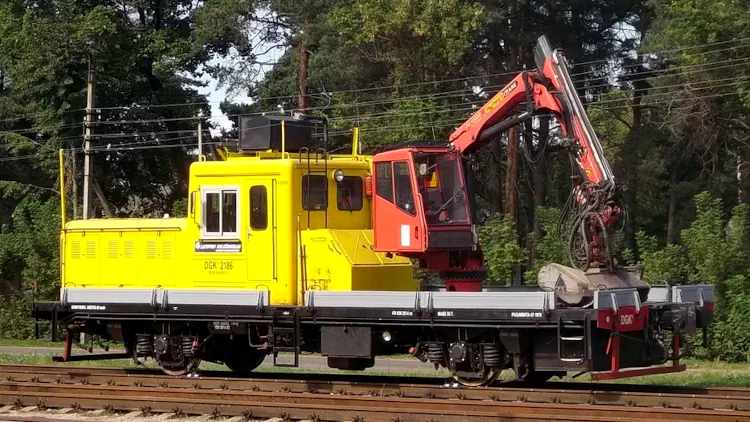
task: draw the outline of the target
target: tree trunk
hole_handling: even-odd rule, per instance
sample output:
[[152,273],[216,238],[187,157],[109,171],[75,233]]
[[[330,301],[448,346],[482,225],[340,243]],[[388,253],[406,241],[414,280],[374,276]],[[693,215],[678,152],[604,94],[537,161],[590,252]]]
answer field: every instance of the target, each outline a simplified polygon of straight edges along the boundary
[[516,226],[518,222],[517,218],[518,168],[518,158],[519,136],[518,127],[512,127],[508,132],[507,137],[508,141],[507,156],[506,191],[506,213]]
[[[517,203],[518,187],[518,165],[519,131],[518,127],[513,127],[508,131],[507,136],[508,143],[507,152],[506,195],[506,212],[517,227],[518,225],[517,213],[518,207]],[[508,70],[514,70],[517,62],[517,51],[513,47],[509,47],[508,52]]]
[[536,211],[536,207],[537,197],[535,188],[536,168],[540,164],[533,159],[536,155],[534,142],[533,121],[528,119],[524,124],[523,140],[528,160],[527,166],[523,167],[526,180],[532,180],[529,184],[530,191],[525,197],[526,210],[525,229],[524,234],[526,238],[526,247],[529,252],[529,260],[527,265],[529,269],[534,266],[537,254],[536,245],[538,238],[536,231],[536,227],[538,224],[538,217]]
[[299,110],[304,112],[308,107],[308,99],[307,82],[309,59],[308,40],[307,29],[308,23],[306,19],[304,22],[304,32],[301,39],[299,49],[299,60],[298,77],[299,91],[298,106]]
[[99,200],[104,214],[108,218],[112,218],[113,214],[111,208],[99,184],[96,179],[92,176],[92,185],[93,189]]
[[642,99],[648,90],[648,85],[641,82],[635,81],[631,110],[633,119],[630,129],[625,141],[621,158],[621,169],[622,173],[619,178],[622,183],[622,194],[625,205],[628,209],[628,217],[624,225],[624,246],[635,253],[637,259],[639,255],[635,237],[638,217],[637,212],[638,167],[641,158],[639,154],[643,112]]
[[[490,156],[489,170],[488,199],[490,211],[494,214],[503,212],[503,195],[502,176],[503,166],[502,159],[503,153],[502,136],[497,136],[491,143],[489,148]],[[496,35],[493,31],[488,38],[488,51],[489,73],[495,75],[503,72],[502,59],[503,54],[499,47],[499,42]],[[502,78],[494,75],[491,79],[491,84],[495,86],[499,86],[504,82]]]
[[[538,239],[542,236],[542,230],[540,221],[538,217],[537,209],[544,205],[544,201],[546,196],[547,180],[547,154],[545,149],[539,151],[538,156],[534,158],[539,160],[533,166],[533,192],[535,215],[533,230],[535,238]],[[549,129],[550,117],[541,117],[539,120],[539,139],[540,145],[544,143],[549,135]]]
[[[537,257],[537,250],[536,246],[538,238],[534,233],[534,229],[537,218],[536,212],[534,204],[535,199],[533,193],[531,192],[524,196],[525,208],[526,208],[525,217],[525,226],[524,230],[525,240],[525,246],[528,251],[528,261],[526,264],[526,270],[531,269],[535,264]],[[524,169],[525,173],[530,172],[533,178],[533,167],[528,169]]]

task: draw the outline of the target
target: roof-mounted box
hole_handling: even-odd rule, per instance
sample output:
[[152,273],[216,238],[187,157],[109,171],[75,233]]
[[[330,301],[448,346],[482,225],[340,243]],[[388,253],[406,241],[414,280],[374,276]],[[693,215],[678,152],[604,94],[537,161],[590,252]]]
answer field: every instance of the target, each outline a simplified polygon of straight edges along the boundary
[[[267,150],[293,152],[297,152],[304,147],[308,148],[312,145],[313,126],[311,122],[286,116],[251,116],[239,118],[239,149],[244,152],[267,151]],[[282,133],[284,134],[285,139],[282,146]],[[282,121],[285,127],[282,132]]]

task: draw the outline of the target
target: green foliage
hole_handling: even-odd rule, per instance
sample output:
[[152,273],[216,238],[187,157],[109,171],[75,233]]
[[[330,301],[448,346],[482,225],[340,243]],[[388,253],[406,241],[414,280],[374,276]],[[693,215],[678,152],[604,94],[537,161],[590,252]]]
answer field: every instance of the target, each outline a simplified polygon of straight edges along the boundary
[[[307,80],[311,111],[330,118],[335,147],[356,123],[366,151],[406,140],[442,140],[513,76],[505,73],[532,67],[531,44],[543,32],[571,58],[590,115],[630,210],[625,234],[612,236],[621,261],[644,264],[648,280],[671,283],[715,282],[719,298],[710,356],[733,360],[749,360],[750,341],[745,320],[750,307],[750,272],[748,210],[737,202],[750,203],[748,128],[750,105],[748,43],[741,43],[750,24],[750,10],[743,0],[683,0],[555,2],[464,2],[456,0],[275,0],[264,2],[233,0],[151,2],[124,0],[117,3],[64,0],[29,2],[14,0],[0,4],[0,151],[4,158],[20,157],[0,165],[0,287],[8,302],[0,310],[0,336],[28,337],[30,328],[24,309],[28,304],[28,281],[38,281],[38,297],[54,298],[58,287],[58,197],[56,149],[80,148],[88,56],[93,59],[102,124],[96,126],[99,146],[134,146],[189,142],[197,121],[180,119],[210,112],[197,90],[205,73],[218,79],[230,92],[249,94],[255,101],[250,105],[223,104],[229,115],[298,107],[300,50],[310,52]],[[506,283],[520,267],[531,282],[542,265],[551,262],[567,263],[566,245],[557,236],[556,223],[570,188],[567,155],[548,150],[543,167],[522,165],[516,188],[522,209],[515,224],[507,216],[493,216],[479,232],[492,280]],[[96,152],[95,177],[118,215],[186,215],[186,175],[190,158],[183,147],[143,152]],[[479,204],[489,204],[494,197],[513,190],[496,180],[505,180],[505,144],[478,153]],[[263,49],[285,48],[277,62],[259,68]],[[663,52],[632,62],[634,50]],[[744,182],[737,183],[738,160]],[[529,196],[542,187],[541,200]],[[230,61],[216,60],[236,52]],[[151,108],[147,104],[181,105]],[[721,41],[721,47],[700,45]],[[667,66],[671,72],[650,71]],[[738,187],[746,193],[737,201]],[[636,28],[622,33],[621,26]]]
[[[750,9],[746,1],[738,0],[661,0],[653,2],[659,17],[656,23],[657,31],[649,41],[654,48],[664,49],[675,46],[708,44],[744,38],[750,22]],[[730,102],[736,101],[750,108],[750,81],[743,77],[746,73],[748,66],[738,66],[707,66],[683,70],[682,77],[690,81],[702,81],[710,84],[712,93],[735,93],[736,96],[728,98]],[[721,60],[741,59],[750,53],[750,46],[744,43],[736,43],[731,49],[706,47],[699,49],[686,49],[679,52],[679,58],[687,65],[699,65]],[[724,80],[730,76],[738,77],[732,84],[721,84],[719,80]]]
[[694,197],[695,217],[687,229],[681,232],[681,244],[671,244],[659,250],[656,238],[640,232],[637,236],[645,271],[644,277],[651,282],[665,282],[671,285],[691,283],[707,283],[715,285],[717,295],[714,314],[715,324],[711,332],[711,340],[709,348],[703,352],[706,356],[734,362],[750,362],[750,327],[747,316],[750,311],[750,266],[745,245],[750,241],[749,232],[748,207],[743,204],[735,206],[728,221],[724,219],[722,201],[703,191]]
[[712,330],[712,346],[710,350],[715,358],[731,362],[750,362],[750,322],[748,318],[750,314],[750,278],[746,275],[736,275],[725,281],[727,300],[717,322]]
[[536,248],[536,260],[531,268],[524,275],[525,284],[531,284],[536,283],[539,270],[545,265],[552,263],[556,263],[567,264],[569,260],[567,252],[567,246],[561,239],[557,230],[557,225],[560,220],[561,213],[559,209],[551,207],[539,207],[536,211],[540,224],[542,233],[538,240],[533,232],[530,234],[531,246]]
[[170,215],[172,217],[186,217],[187,215],[188,200],[186,196],[186,198],[181,198],[177,200],[173,203],[172,209]]
[[53,298],[59,285],[59,263],[58,250],[59,208],[51,201],[42,201],[30,196],[20,202],[13,212],[11,221],[3,225],[0,231],[0,281],[9,288],[13,296],[23,296],[23,291],[32,281],[37,283],[40,297],[47,298]]
[[[94,176],[117,215],[162,215],[172,209],[186,208],[175,200],[186,197],[187,168],[192,158],[186,147],[138,150],[142,146],[191,144],[197,121],[181,118],[210,114],[210,108],[196,91],[200,83],[190,77],[199,76],[198,68],[228,52],[231,46],[247,41],[225,26],[241,22],[239,15],[253,9],[254,3],[233,0],[212,2],[185,0],[166,2],[120,1],[116,7],[106,2],[83,2],[72,0],[52,0],[41,2],[6,1],[0,4],[0,110],[0,153],[4,162],[0,168],[0,292],[6,301],[0,309],[0,336],[28,336],[28,284],[37,283],[37,298],[55,299],[59,286],[59,196],[57,151],[60,147],[81,149],[81,125],[86,99],[86,81],[90,57],[95,76],[97,106],[102,108],[95,130],[94,148],[112,150],[94,153]],[[81,158],[78,154],[78,174],[68,174],[66,190],[69,198],[76,179],[80,182]],[[150,108],[151,104],[181,105]],[[223,22],[215,16],[233,16]],[[100,214],[101,208],[95,199],[95,211]],[[136,147],[122,152],[122,146]]]
[[512,280],[514,270],[520,266],[524,261],[525,257],[525,251],[518,245],[517,238],[517,234],[512,220],[504,215],[497,215],[487,220],[484,225],[479,231],[479,240],[482,246],[485,260],[485,264],[489,272],[489,280],[496,284],[505,284]]
[[725,267],[727,262],[725,258],[726,249],[723,217],[721,200],[710,196],[708,192],[703,192],[695,197],[696,217],[691,224],[682,234],[682,240],[685,245],[690,262],[694,265],[695,271],[694,277],[709,283],[716,283],[725,277],[726,273]]
[[681,284],[685,284],[690,278],[692,271],[692,267],[686,253],[684,248],[680,245],[673,245],[667,245],[664,249],[649,253],[640,253],[645,267],[644,276],[647,280],[656,283],[666,283],[670,285]]
[[456,64],[466,53],[473,36],[483,17],[483,9],[479,3],[466,3],[455,0],[440,1],[430,0],[401,1],[397,0],[360,0],[352,2],[347,2],[332,12],[332,22],[339,30],[345,43],[350,46],[371,51],[375,60],[394,64],[399,79],[407,81],[418,75],[408,74],[404,72],[418,63],[426,71],[436,71],[441,67]]
[[34,338],[34,321],[30,317],[31,311],[32,297],[29,293],[23,296],[0,300],[0,338],[6,339],[30,339]]

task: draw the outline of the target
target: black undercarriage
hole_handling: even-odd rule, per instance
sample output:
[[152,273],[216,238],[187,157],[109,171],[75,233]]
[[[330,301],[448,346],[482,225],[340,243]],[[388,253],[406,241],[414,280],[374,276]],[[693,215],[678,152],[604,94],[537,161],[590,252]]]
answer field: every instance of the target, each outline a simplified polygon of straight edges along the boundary
[[597,328],[598,309],[588,308],[566,308],[535,312],[491,309],[413,310],[382,308],[328,308],[253,306],[225,306],[194,304],[169,307],[155,307],[144,304],[101,303],[94,305],[63,304],[59,302],[37,302],[34,307],[34,316],[39,323],[52,323],[53,340],[60,336],[62,329],[71,339],[78,332],[124,344],[129,358],[154,358],[168,374],[180,375],[193,371],[201,361],[223,363],[236,372],[249,373],[271,355],[275,365],[298,366],[300,353],[319,353],[327,358],[329,367],[350,370],[361,370],[373,366],[376,356],[410,354],[424,362],[447,368],[459,382],[468,385],[485,385],[492,382],[503,369],[511,369],[519,379],[540,381],[569,372],[609,371],[613,369],[611,343],[613,336],[619,337],[618,368],[650,367],[676,357],[664,338],[674,332],[694,332],[696,327],[705,325],[696,314],[695,304],[669,303],[650,305],[649,323],[637,331],[619,332]]

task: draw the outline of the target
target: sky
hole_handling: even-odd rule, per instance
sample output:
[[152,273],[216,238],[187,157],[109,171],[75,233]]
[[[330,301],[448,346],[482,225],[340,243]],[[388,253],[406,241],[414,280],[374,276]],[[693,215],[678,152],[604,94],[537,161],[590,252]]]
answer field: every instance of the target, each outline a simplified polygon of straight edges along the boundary
[[[227,91],[225,87],[218,87],[218,80],[207,78],[208,82],[207,86],[199,89],[199,93],[206,95],[211,107],[211,112],[212,118],[209,120],[227,129],[231,128],[231,121],[220,111],[220,103],[227,99]],[[243,94],[241,95],[234,95],[230,100],[236,103],[249,103],[251,102],[250,98]],[[211,131],[213,135],[218,136],[219,132],[218,128]]]
[[[216,79],[205,76],[202,80],[208,83],[206,87],[198,89],[199,93],[206,95],[211,105],[211,112],[212,118],[209,120],[225,128],[231,128],[231,123],[226,116],[222,113],[219,107],[221,102],[227,100],[233,103],[252,103],[251,99],[244,93],[233,95],[227,98],[227,87],[219,87]],[[257,61],[265,63],[275,63],[283,54],[286,48],[279,46],[269,49],[270,44],[261,43],[253,47],[254,52],[264,51],[266,53],[258,55]],[[228,67],[233,61],[241,60],[237,56],[237,51],[232,48],[229,55],[223,58],[216,58],[208,62],[212,65],[221,64]],[[248,28],[250,39],[255,39],[258,31],[256,28]],[[263,67],[259,73],[261,80],[266,71],[270,70],[270,67]],[[215,129],[211,131],[214,136],[219,135],[219,129]]]

